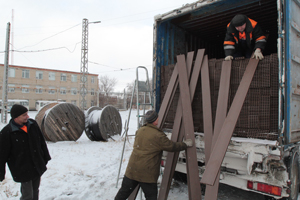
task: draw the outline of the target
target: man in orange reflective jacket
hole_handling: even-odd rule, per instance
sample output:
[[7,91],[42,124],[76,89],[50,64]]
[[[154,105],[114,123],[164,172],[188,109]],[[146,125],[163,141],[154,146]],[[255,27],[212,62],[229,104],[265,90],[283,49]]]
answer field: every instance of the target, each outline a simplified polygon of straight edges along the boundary
[[243,57],[250,58],[253,52],[252,58],[260,59],[261,60],[264,58],[262,52],[264,50],[266,43],[266,38],[263,31],[257,24],[257,22],[247,17],[246,15],[238,14],[231,21],[227,26],[227,30],[224,42],[225,60],[231,60],[236,57]]

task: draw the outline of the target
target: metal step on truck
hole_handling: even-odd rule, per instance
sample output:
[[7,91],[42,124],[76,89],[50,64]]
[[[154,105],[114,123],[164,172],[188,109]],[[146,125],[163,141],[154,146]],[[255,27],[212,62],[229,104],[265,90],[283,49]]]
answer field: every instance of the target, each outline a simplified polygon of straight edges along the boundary
[[[300,130],[300,0],[203,0],[187,4],[175,10],[155,16],[154,33],[153,60],[154,64],[153,73],[155,100],[155,108],[158,112],[169,82],[172,72],[177,61],[176,56],[200,49],[205,49],[205,53],[208,57],[212,115],[214,122],[220,81],[221,66],[225,56],[223,46],[227,25],[236,14],[243,14],[256,21],[263,30],[267,38],[267,44],[263,53],[265,58],[259,62],[253,78],[220,169],[220,183],[225,184],[245,190],[263,194],[266,198],[298,200],[299,182],[299,152]],[[199,171],[200,178],[205,170],[205,162],[202,100],[201,81],[198,81],[196,90],[192,105]],[[249,59],[240,58],[232,61],[228,106],[230,107]],[[171,105],[163,127],[166,132],[172,128],[179,94],[179,88]],[[181,152],[176,168],[178,172],[186,173],[185,158],[184,152]]]

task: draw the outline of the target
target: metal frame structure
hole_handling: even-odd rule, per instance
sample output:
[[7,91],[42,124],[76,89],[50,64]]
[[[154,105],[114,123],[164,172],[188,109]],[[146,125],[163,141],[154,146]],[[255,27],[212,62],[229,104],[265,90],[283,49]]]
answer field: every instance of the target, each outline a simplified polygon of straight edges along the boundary
[[85,98],[88,91],[87,89],[88,87],[88,80],[87,76],[88,72],[88,33],[89,35],[88,29],[88,25],[90,24],[101,23],[101,21],[89,22],[88,19],[84,18],[82,22],[82,38],[81,57],[81,66],[80,70],[81,74],[80,83],[80,97],[79,106],[81,110],[84,110],[86,106],[86,98]]
[[7,123],[7,104],[8,98],[7,94],[8,88],[8,77],[9,53],[9,49],[10,31],[10,24],[8,21],[7,25],[6,42],[5,54],[4,67],[3,85],[2,94],[2,107],[1,122],[3,123]]
[[80,104],[80,109],[83,110],[85,109],[86,101],[85,97],[87,93],[87,78],[86,74],[88,73],[88,23],[89,25],[88,19],[84,18],[82,22],[82,38],[81,57],[81,65],[80,70],[81,74],[80,83],[80,99],[79,106]]
[[[153,102],[152,91],[151,91],[149,79],[148,72],[147,68],[143,66],[138,66],[136,70],[136,78],[132,93],[130,104],[129,112],[127,121],[125,123],[125,128],[124,126],[125,131],[123,135],[124,137],[124,142],[122,150],[122,154],[121,156],[118,174],[117,178],[116,187],[118,186],[118,183],[120,175],[120,171],[122,166],[122,162],[124,153],[125,145],[127,141],[127,137],[130,136],[135,136],[133,135],[128,135],[129,124],[133,102],[134,96],[136,94],[137,117],[137,129],[139,129],[141,124],[145,123],[144,122],[145,113],[146,105],[150,106],[152,110],[153,108]],[[146,81],[139,81],[139,69],[144,69],[146,73]],[[140,95],[141,91],[143,94],[143,103],[139,103]],[[139,114],[140,107],[142,104],[143,111],[143,115]],[[148,95],[149,102],[146,102],[146,98]],[[138,189],[135,191],[138,192]]]

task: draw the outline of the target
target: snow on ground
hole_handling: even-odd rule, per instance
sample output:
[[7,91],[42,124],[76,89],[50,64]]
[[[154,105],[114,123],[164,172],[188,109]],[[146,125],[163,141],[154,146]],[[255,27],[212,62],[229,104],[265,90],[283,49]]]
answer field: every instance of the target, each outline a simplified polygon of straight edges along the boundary
[[[54,142],[47,142],[49,151],[52,158],[47,165],[48,170],[43,174],[40,189],[40,199],[43,200],[93,200],[97,199],[106,200],[113,200],[123,180],[119,179],[117,187],[116,186],[118,173],[124,140],[121,136],[113,136],[114,141],[110,138],[108,142],[100,142],[90,141],[87,137],[85,133],[75,142],[73,141]],[[7,166],[5,180],[0,183],[0,199],[7,199],[16,200],[20,198],[20,184],[13,181],[9,170]],[[125,171],[130,154],[131,154],[134,137],[131,136],[126,143],[120,176],[122,178]],[[137,126],[136,111],[132,110],[128,135],[134,135]],[[173,195],[172,199],[187,199],[187,191],[185,188],[182,195],[182,187],[179,193]],[[120,111],[124,128],[125,121],[128,117],[128,111]],[[29,114],[31,118],[35,118],[36,112],[30,110]],[[0,124],[1,130],[5,124]],[[123,128],[122,133],[125,132]]]
[[[124,140],[121,136],[113,136],[115,142],[111,139],[107,142],[100,142],[90,141],[87,137],[85,133],[75,142],[73,141],[55,142],[46,142],[52,158],[47,165],[48,169],[42,177],[40,188],[40,199],[44,200],[113,200],[123,180],[119,179],[117,187],[116,186],[118,173]],[[264,199],[262,195],[244,191],[221,184],[220,186],[218,199],[223,200],[248,200],[253,199],[260,200]],[[0,200],[16,200],[20,198],[20,184],[13,181],[9,170],[7,167],[5,180],[0,183]],[[175,182],[171,187],[168,200],[188,200],[188,195],[187,184],[180,182]],[[126,143],[120,176],[122,178],[125,171],[132,148],[134,137],[131,136]],[[134,135],[137,127],[136,110],[132,110],[128,134]],[[125,121],[128,117],[129,111],[120,111],[124,128]],[[37,112],[31,110],[28,115],[34,119]],[[1,130],[5,125],[0,123]]]

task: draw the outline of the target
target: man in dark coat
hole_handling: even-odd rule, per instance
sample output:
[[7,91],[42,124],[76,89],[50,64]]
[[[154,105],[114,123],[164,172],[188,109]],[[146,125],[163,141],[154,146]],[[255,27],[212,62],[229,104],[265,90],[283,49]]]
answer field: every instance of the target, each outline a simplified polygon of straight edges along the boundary
[[161,159],[163,151],[174,152],[184,150],[188,147],[192,147],[192,140],[187,140],[183,142],[171,142],[166,135],[162,130],[157,127],[158,123],[158,114],[154,111],[147,111],[145,119],[146,124],[139,129],[136,133],[135,140],[132,153],[130,157],[128,165],[123,180],[122,185],[115,198],[115,200],[126,200],[139,183],[145,195],[146,200],[157,200],[157,181],[159,176]]
[[236,57],[243,57],[250,58],[253,52],[252,58],[260,59],[261,60],[264,58],[262,52],[264,50],[266,43],[266,38],[262,29],[258,26],[257,22],[247,17],[246,15],[238,14],[231,21],[227,26],[227,30],[224,42],[225,60],[231,60]]
[[21,196],[20,200],[38,200],[40,180],[42,175],[46,170],[46,165],[51,158],[45,141],[41,131],[35,120],[29,118],[27,108],[18,104],[14,104],[10,111],[11,119],[7,125],[0,131],[0,181],[3,181],[5,177],[5,168],[7,163],[14,181],[21,183]]

